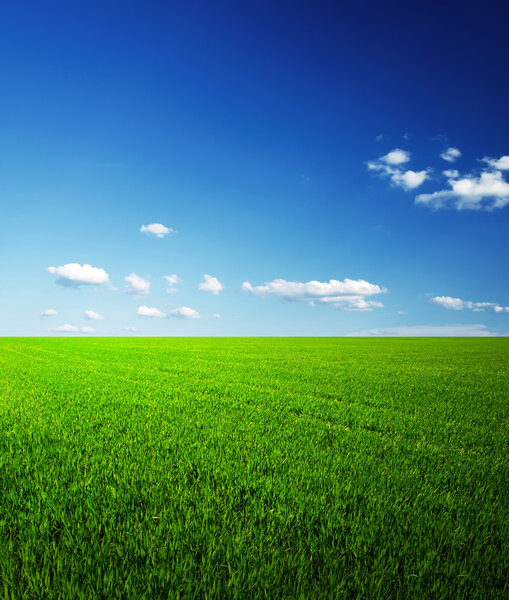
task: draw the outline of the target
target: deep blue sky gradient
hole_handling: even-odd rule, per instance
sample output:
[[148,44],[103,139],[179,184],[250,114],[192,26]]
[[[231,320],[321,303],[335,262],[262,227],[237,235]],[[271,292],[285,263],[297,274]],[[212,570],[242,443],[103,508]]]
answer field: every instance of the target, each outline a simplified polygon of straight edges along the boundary
[[[487,211],[434,210],[413,204],[416,192],[407,192],[368,172],[365,163],[399,147],[412,153],[411,168],[433,167],[434,175],[418,192],[440,189],[439,172],[448,166],[438,155],[451,144],[464,154],[454,167],[465,173],[478,169],[480,157],[509,154],[507,8],[502,4],[370,2],[364,3],[26,2],[5,3],[0,12],[1,82],[0,202],[2,207],[1,259],[2,283],[0,335],[43,335],[60,324],[93,325],[100,334],[122,334],[122,326],[136,326],[140,335],[342,335],[378,328],[483,324],[492,333],[509,334],[509,313],[451,311],[429,303],[429,294],[509,305],[506,264],[509,208]],[[239,288],[246,279],[255,285],[277,278],[296,281],[340,279],[365,279],[389,290],[379,298],[385,306],[369,312],[351,312],[247,294]],[[46,268],[75,262],[105,268],[118,291],[88,285],[73,290],[58,286]],[[183,304],[198,310],[203,318],[193,321],[147,319],[135,314],[141,303],[168,311]],[[133,272],[152,281],[151,296],[137,297],[123,293],[125,275]],[[179,232],[161,240],[140,234],[141,225],[159,221]],[[197,290],[205,272],[218,278],[226,289],[216,297]],[[163,276],[176,272],[183,281],[177,294],[166,294]],[[86,324],[81,315],[90,308],[106,316],[104,321]],[[56,308],[59,317],[40,318],[45,308]]]

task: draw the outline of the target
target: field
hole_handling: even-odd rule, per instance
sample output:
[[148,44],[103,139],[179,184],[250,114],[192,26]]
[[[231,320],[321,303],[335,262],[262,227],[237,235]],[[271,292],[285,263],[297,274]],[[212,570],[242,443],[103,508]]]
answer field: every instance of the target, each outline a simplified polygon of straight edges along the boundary
[[508,339],[198,338],[1,338],[0,343],[0,596],[5,600],[38,599],[275,598],[431,598],[472,599],[508,597],[509,548]]

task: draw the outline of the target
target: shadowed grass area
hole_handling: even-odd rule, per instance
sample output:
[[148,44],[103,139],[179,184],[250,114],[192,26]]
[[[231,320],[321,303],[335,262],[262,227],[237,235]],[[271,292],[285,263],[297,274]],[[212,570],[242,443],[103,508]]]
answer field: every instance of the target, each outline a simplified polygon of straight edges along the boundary
[[401,338],[397,339],[307,338],[2,338],[0,344],[0,589],[5,599],[300,598],[506,598],[508,593],[508,477],[509,339]]

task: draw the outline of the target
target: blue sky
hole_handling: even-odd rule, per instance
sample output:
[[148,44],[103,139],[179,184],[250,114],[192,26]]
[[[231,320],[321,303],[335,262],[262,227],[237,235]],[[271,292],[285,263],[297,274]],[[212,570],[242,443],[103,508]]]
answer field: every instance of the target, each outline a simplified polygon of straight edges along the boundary
[[[473,6],[457,3],[365,3],[358,7],[342,3],[68,2],[20,2],[4,5],[0,22],[2,93],[0,164],[0,201],[2,206],[0,335],[507,335],[509,331],[509,287],[507,283],[507,231],[509,223],[509,144],[506,9],[500,2]],[[170,287],[165,277],[175,275]]]

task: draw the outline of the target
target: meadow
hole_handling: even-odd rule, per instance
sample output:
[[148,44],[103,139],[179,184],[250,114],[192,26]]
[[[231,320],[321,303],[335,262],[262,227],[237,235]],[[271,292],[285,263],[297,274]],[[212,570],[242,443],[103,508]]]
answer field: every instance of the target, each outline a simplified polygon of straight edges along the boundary
[[508,419],[509,407],[509,339],[400,338],[396,339],[322,338],[0,338],[0,597],[6,600],[201,598],[475,599],[508,597],[509,547]]

